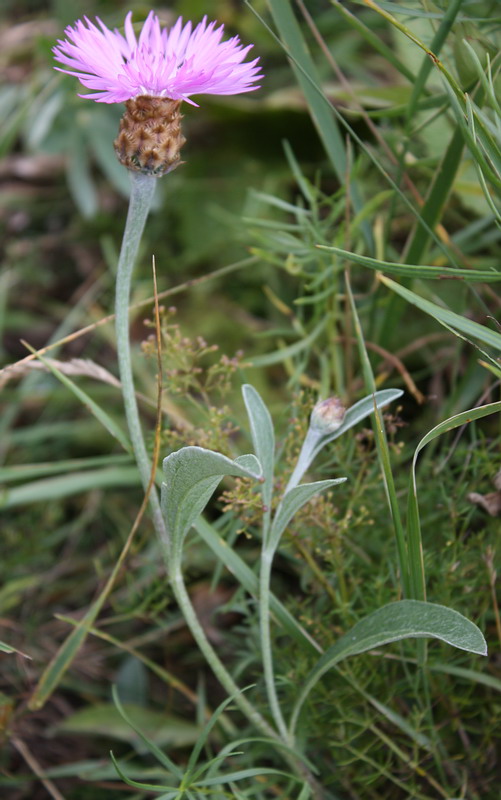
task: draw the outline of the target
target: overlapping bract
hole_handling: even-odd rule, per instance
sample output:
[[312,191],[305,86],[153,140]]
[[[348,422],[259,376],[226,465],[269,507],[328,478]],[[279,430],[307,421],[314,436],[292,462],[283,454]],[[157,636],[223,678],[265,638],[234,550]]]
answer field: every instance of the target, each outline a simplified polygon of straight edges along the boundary
[[260,87],[256,83],[262,76],[257,60],[243,62],[253,45],[243,47],[237,36],[222,42],[224,27],[208,21],[206,16],[195,28],[190,21],[183,25],[181,16],[170,30],[161,28],[158,17],[151,10],[137,39],[133,29],[130,11],[126,16],[123,36],[117,29],[111,32],[98,17],[98,27],[86,17],[65,29],[66,38],[53,48],[55,59],[65,66],[55,68],[78,78],[82,85],[94,92],[82,96],[99,102],[118,103],[143,95],[183,100],[196,105],[189,97],[195,94],[231,95],[252,91]]

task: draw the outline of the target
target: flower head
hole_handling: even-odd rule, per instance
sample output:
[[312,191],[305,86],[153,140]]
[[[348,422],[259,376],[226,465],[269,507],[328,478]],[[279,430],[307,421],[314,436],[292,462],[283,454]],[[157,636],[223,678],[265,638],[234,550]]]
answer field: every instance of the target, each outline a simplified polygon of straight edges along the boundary
[[341,401],[338,397],[334,396],[325,400],[319,401],[313,408],[310,420],[310,427],[315,431],[324,434],[328,434],[332,433],[340,427],[343,422],[345,416],[346,410]]
[[89,94],[79,95],[103,103],[121,103],[144,95],[188,102],[197,105],[189,98],[195,94],[231,95],[252,91],[260,87],[255,84],[262,76],[256,59],[248,62],[244,61],[252,46],[243,47],[237,36],[222,42],[224,28],[215,22],[208,23],[206,16],[195,28],[190,21],[183,25],[181,16],[170,30],[160,28],[159,18],[151,10],[137,39],[131,21],[132,11],[126,16],[123,36],[117,29],[111,32],[98,17],[98,27],[86,17],[65,29],[66,38],[53,48],[55,59],[65,66],[55,68],[76,77],[84,87],[93,91]]

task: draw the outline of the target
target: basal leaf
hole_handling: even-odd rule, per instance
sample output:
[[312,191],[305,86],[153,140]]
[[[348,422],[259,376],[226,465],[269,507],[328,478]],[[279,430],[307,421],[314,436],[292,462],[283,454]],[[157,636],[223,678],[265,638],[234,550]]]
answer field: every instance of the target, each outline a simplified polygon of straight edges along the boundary
[[293,730],[303,704],[312,689],[326,672],[347,657],[362,653],[389,643],[408,638],[436,638],[457,648],[481,655],[487,655],[487,646],[483,635],[477,626],[457,611],[441,605],[414,600],[404,600],[386,605],[361,620],[324,653],[306,679],[304,687],[294,709],[291,722],[291,729]]

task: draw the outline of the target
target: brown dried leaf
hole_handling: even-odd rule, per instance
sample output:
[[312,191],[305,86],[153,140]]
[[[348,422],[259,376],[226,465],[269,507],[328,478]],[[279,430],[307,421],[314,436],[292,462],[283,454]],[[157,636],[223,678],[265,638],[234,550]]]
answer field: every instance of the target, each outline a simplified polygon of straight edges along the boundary
[[501,515],[501,490],[484,495],[477,493],[472,493],[468,494],[468,500],[473,503],[481,507],[491,516],[495,517]]

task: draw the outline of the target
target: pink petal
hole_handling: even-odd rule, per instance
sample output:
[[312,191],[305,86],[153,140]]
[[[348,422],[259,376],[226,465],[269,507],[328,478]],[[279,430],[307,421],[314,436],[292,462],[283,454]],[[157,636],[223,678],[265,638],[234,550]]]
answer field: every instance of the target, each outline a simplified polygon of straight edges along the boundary
[[170,30],[162,29],[155,13],[150,11],[137,38],[132,27],[132,11],[125,17],[123,36],[116,28],[113,32],[96,16],[97,26],[86,17],[65,29],[66,39],[58,41],[53,50],[55,59],[64,66],[54,68],[78,78],[81,84],[87,88],[97,90],[93,94],[80,96],[106,103],[121,102],[143,94],[181,99],[196,105],[189,97],[193,94],[237,94],[252,91],[260,87],[255,83],[262,78],[257,58],[250,62],[244,61],[253,45],[243,47],[237,35],[223,42],[224,27],[213,21],[208,24],[206,15],[194,29],[191,22],[184,24],[180,16]]

